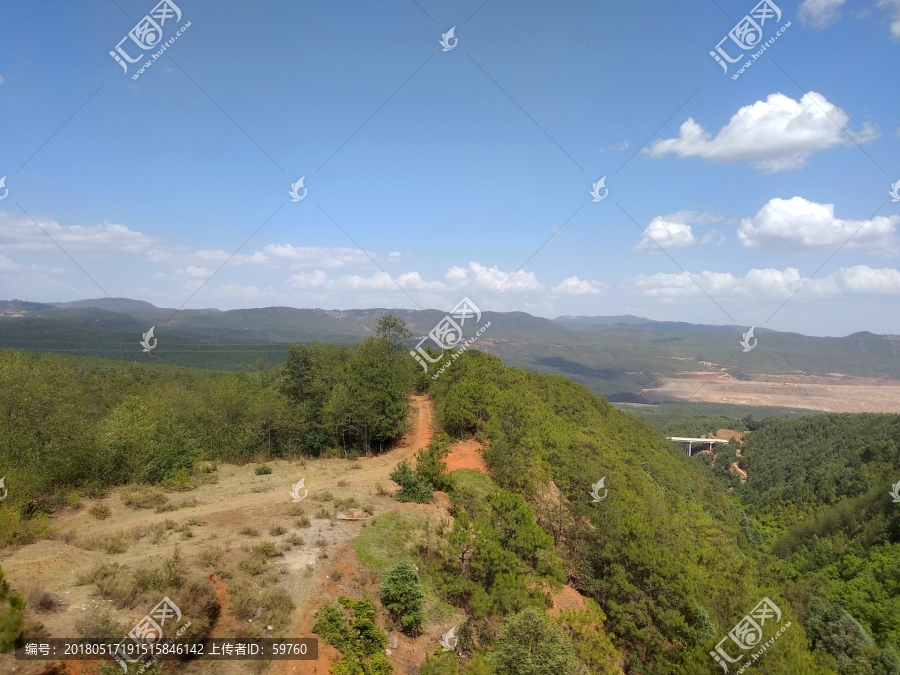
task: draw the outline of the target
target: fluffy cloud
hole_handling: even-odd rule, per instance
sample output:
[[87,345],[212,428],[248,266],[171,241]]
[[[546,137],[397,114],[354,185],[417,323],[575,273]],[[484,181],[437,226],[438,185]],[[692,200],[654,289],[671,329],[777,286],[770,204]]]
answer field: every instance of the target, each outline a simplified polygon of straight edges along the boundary
[[[717,215],[686,210],[662,216],[655,217],[644,231],[644,237],[634,249],[639,252],[652,254],[659,253],[660,249],[667,250],[685,247],[697,243],[691,224],[704,224],[714,222],[719,222],[723,219]],[[721,244],[724,240],[724,236],[716,230],[712,230],[702,237],[699,241],[704,244]]]
[[132,256],[146,254],[156,242],[156,239],[122,225],[105,222],[98,225],[84,226],[62,226],[54,220],[35,218],[40,227],[28,216],[16,216],[7,212],[0,212],[0,245],[4,250],[28,253],[59,253],[58,245],[68,252],[87,252],[113,255],[117,256],[126,255]]
[[675,222],[671,220],[667,220],[665,216],[659,216],[654,218],[644,232],[644,237],[635,248],[636,251],[647,253],[658,253],[660,248],[667,250],[685,247],[696,243],[691,226],[683,222]]
[[[815,152],[851,142],[840,128],[848,128],[849,116],[842,110],[815,92],[809,92],[798,101],[779,93],[769,95],[767,99],[741,108],[714,137],[692,118],[682,124],[677,138],[655,140],[643,153],[656,159],[672,153],[681,158],[695,156],[719,162],[750,161],[754,167],[769,173],[802,168]],[[851,132],[858,143],[868,142],[878,137],[877,129],[866,122],[860,132]]]
[[744,297],[759,296],[787,298],[803,287],[803,293],[818,296],[844,294],[900,294],[900,270],[889,268],[870,268],[864,264],[840,269],[830,276],[811,280],[802,276],[797,268],[775,269],[751,269],[743,278],[731,274],[706,271],[694,273],[640,275],[632,280],[633,285],[643,296],[666,299],[704,297],[704,293],[698,286],[714,297],[718,296]]
[[900,216],[879,216],[868,221],[839,219],[834,217],[834,204],[819,204],[800,197],[794,197],[787,200],[776,198],[771,200],[752,218],[743,219],[737,234],[739,242],[745,247],[776,252],[833,251],[846,242],[847,248],[864,248],[890,253],[898,251],[896,230],[900,222]]
[[445,275],[448,281],[455,286],[461,286],[465,285],[486,290],[503,292],[542,291],[543,287],[538,281],[533,273],[520,270],[513,276],[508,272],[500,271],[496,266],[488,268],[475,261],[469,263],[468,268],[453,266]]
[[845,4],[846,0],[803,0],[799,8],[798,15],[801,21],[806,25],[811,27],[820,29],[834,23],[840,19],[840,8]]
[[864,265],[860,265],[842,269],[835,275],[835,279],[839,286],[849,291],[859,293],[900,294],[900,270],[889,268],[874,269]]
[[585,280],[580,280],[576,275],[565,279],[558,285],[552,288],[553,293],[564,295],[579,296],[588,295],[598,295],[603,293],[607,290],[607,285],[601,282]]

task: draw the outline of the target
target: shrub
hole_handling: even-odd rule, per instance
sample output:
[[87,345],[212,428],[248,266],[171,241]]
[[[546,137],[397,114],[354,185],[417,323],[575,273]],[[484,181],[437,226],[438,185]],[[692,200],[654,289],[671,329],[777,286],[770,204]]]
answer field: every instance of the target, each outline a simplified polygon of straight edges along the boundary
[[215,566],[218,562],[224,553],[223,548],[216,546],[209,546],[200,554],[200,562],[206,566]]
[[268,475],[272,473],[272,469],[267,465],[263,464],[256,467],[254,471],[256,475]]
[[294,522],[298,528],[307,528],[311,526],[311,522],[309,516],[304,513]]
[[111,515],[111,511],[109,507],[103,502],[99,502],[91,507],[88,512],[95,518],[98,520],[104,520]]
[[121,532],[116,534],[111,534],[101,535],[81,542],[79,547],[89,550],[102,550],[108,554],[117,554],[124,553],[128,547],[128,542]]
[[153,509],[158,513],[166,510],[168,499],[164,493],[158,488],[147,486],[129,486],[120,489],[120,497],[124,505],[137,509]]
[[29,606],[38,612],[50,612],[59,608],[59,602],[55,597],[40,586],[33,586],[26,594],[26,599]]
[[152,569],[142,569],[135,572],[135,584],[144,590],[150,590],[163,591],[169,588],[177,588],[181,586],[183,578],[181,571],[181,561],[178,548],[176,547],[171,557],[167,559],[162,568]]
[[459,675],[459,663],[455,655],[451,652],[439,652],[427,656],[425,661],[420,668],[420,675]]
[[375,624],[375,607],[369,600],[356,601],[346,596],[339,596],[338,603],[326,602],[316,615],[313,631],[343,654],[343,659],[334,666],[331,672],[335,675],[390,675],[392,668],[384,653],[386,642],[386,635]]
[[255,537],[259,536],[259,532],[254,528],[250,526],[243,526],[238,532],[239,534],[251,537]]
[[134,579],[125,566],[117,563],[102,563],[86,573],[79,574],[76,578],[76,585],[91,583],[95,585],[100,596],[111,601],[119,608],[132,608],[136,606],[141,598],[141,590],[135,583]]
[[238,566],[243,571],[252,576],[256,576],[262,573],[265,567],[265,559],[257,555],[251,555],[239,562]]
[[259,599],[259,607],[262,611],[261,619],[267,625],[272,625],[276,631],[289,625],[290,615],[295,606],[290,596],[285,589],[279,586],[274,586],[264,590]]
[[384,605],[396,620],[398,620],[406,633],[416,635],[420,633],[423,619],[422,606],[424,594],[418,575],[414,568],[407,562],[402,562],[390,571],[381,588],[381,597]]
[[273,525],[270,530],[270,536],[279,536],[285,534],[286,531],[285,528],[280,525]]
[[333,501],[334,497],[332,493],[328,490],[317,492],[311,495],[311,499],[315,501]]
[[335,509],[344,511],[353,508],[359,508],[359,504],[352,496],[347,498],[339,498],[334,500],[334,505]]
[[303,538],[293,534],[291,534],[286,538],[285,542],[293,546],[302,546],[305,544],[305,540]]
[[252,552],[257,555],[263,558],[268,558],[280,556],[282,554],[277,548],[273,542],[265,541],[253,547]]
[[8,584],[4,579],[2,570],[0,570],[0,653],[10,650],[21,631],[21,619],[25,604],[24,600],[19,595],[10,592]]
[[413,471],[406,460],[403,460],[390,475],[391,480],[401,486],[401,490],[396,494],[397,501],[404,502],[429,503],[433,495],[433,487],[429,484],[425,482]]

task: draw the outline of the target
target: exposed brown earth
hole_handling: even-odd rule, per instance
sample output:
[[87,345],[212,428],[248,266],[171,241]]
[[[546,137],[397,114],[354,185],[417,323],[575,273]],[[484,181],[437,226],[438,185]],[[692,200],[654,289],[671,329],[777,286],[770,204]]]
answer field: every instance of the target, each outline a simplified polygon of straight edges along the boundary
[[[267,462],[274,473],[256,477],[253,465],[220,465],[215,474],[217,482],[202,485],[186,493],[167,493],[171,503],[189,500],[192,505],[162,513],[127,507],[115,491],[105,501],[112,515],[101,521],[87,513],[93,502],[78,510],[67,509],[52,515],[51,524],[59,531],[56,538],[0,551],[0,564],[12,588],[23,593],[36,583],[61,601],[58,611],[38,614],[26,609],[26,616],[41,621],[48,637],[75,637],[77,620],[107,610],[117,624],[133,626],[150,608],[118,609],[95,593],[94,585],[75,586],[76,575],[102,562],[115,561],[130,568],[159,567],[178,547],[185,568],[201,572],[214,586],[222,609],[212,634],[224,637],[232,636],[244,624],[229,613],[228,598],[230,580],[220,579],[198,560],[202,551],[212,545],[224,548],[226,558],[246,557],[250,547],[266,540],[279,544],[293,534],[306,540],[267,563],[296,605],[289,629],[265,634],[310,638],[315,607],[343,592],[358,597],[364,587],[370,596],[378,581],[362,567],[349,544],[365,522],[312,518],[321,503],[314,500],[316,493],[328,490],[336,497],[351,498],[374,507],[375,514],[418,507],[437,517],[447,514],[443,504],[402,505],[387,495],[377,495],[376,484],[391,485],[388,475],[401,459],[411,459],[433,439],[433,404],[426,396],[413,396],[411,428],[395,449],[376,457],[358,459],[355,464],[343,459]],[[320,640],[318,662],[276,661],[267,671],[276,675],[325,674],[338,653]],[[235,675],[251,672],[251,662],[196,660],[181,668],[185,675]],[[412,640],[404,647],[404,637],[391,657],[400,672],[413,672],[436,643],[431,635],[428,649]],[[310,497],[301,503],[311,520],[311,527],[299,528],[291,514],[290,486],[304,476]],[[20,675],[39,675],[52,663],[16,661],[12,654],[0,655],[0,671]],[[128,549],[114,555],[76,545],[97,536],[122,534]],[[179,536],[177,528],[155,544],[146,531],[169,520],[184,528]],[[96,664],[69,662],[67,673],[73,674]],[[248,525],[258,530],[258,536],[244,536],[238,531]],[[341,584],[329,579],[335,568],[342,569]],[[270,535],[273,526],[283,527],[284,534]]]
[[471,469],[486,474],[488,473],[482,454],[483,447],[476,440],[470,439],[452,445],[450,454],[443,460],[447,467],[448,472],[452,472],[459,469]]
[[675,378],[661,378],[659,387],[641,390],[641,395],[653,403],[684,400],[756,406],[775,406],[821,410],[825,412],[859,412],[900,413],[900,381],[830,375],[797,376],[753,375],[750,380],[738,380],[723,372],[686,372]]

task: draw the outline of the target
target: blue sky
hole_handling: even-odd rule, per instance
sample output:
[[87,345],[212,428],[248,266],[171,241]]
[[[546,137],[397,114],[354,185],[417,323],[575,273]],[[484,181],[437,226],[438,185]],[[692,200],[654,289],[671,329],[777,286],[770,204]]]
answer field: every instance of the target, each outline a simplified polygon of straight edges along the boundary
[[[900,178],[900,90],[895,73],[900,54],[900,0],[776,2],[782,16],[762,24],[763,43],[783,31],[752,66],[732,79],[755,48],[724,72],[708,53],[756,6],[741,0],[540,3],[499,0],[356,3],[175,1],[182,15],[161,25],[165,42],[190,23],[151,66],[132,80],[151,52],[126,39],[121,48],[139,60],[125,73],[109,53],[156,4],[151,0],[93,0],[81,3],[2,3],[0,30],[0,173],[9,192],[0,203],[0,298],[64,301],[104,295],[131,297],[170,307],[402,307],[449,308],[466,294],[484,309],[521,310],[544,316],[634,314],[660,319],[751,325],[815,334],[844,335],[860,330],[900,333],[900,205],[888,193]],[[594,203],[590,187],[606,175],[607,198]],[[294,203],[287,192],[302,175],[307,196]],[[458,43],[444,52],[439,40],[453,26]],[[735,58],[740,48],[728,38],[722,49]]]

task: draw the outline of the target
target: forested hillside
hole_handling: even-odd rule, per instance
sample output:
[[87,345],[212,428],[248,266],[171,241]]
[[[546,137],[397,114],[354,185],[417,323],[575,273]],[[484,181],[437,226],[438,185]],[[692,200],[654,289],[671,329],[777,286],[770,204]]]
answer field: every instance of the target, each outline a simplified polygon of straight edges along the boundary
[[[333,673],[392,672],[389,661],[379,656],[386,639],[374,623],[383,611],[412,636],[432,619],[421,611],[420,577],[436,601],[465,614],[457,648],[432,654],[421,667],[423,675],[548,673],[567,674],[692,675],[752,668],[762,674],[900,675],[900,509],[887,492],[900,477],[900,417],[887,415],[827,415],[762,421],[707,418],[681,421],[666,432],[703,433],[721,425],[750,430],[740,459],[750,478],[743,486],[726,468],[736,458],[736,445],[721,448],[714,466],[710,456],[689,458],[646,421],[617,409],[581,385],[561,377],[524,372],[482,352],[468,351],[436,380],[424,377],[402,348],[403,324],[387,317],[373,337],[354,347],[319,344],[292,345],[285,363],[250,373],[227,373],[0,351],[0,472],[11,491],[0,507],[0,545],[17,546],[52,535],[47,516],[84,497],[101,496],[117,485],[148,484],[184,488],[201,479],[203,463],[333,456],[355,458],[385,452],[405,429],[408,396],[418,389],[434,398],[441,432],[413,464],[401,463],[392,474],[399,501],[432,502],[434,490],[448,492],[453,519],[413,531],[401,516],[384,515],[363,530],[356,548],[365,563],[374,549],[389,549],[407,565],[384,575],[381,598],[340,600],[320,612],[316,631],[344,655]],[[758,643],[742,632],[748,646],[742,653],[727,635],[766,599],[781,611],[777,642]],[[443,461],[456,439],[474,438],[482,443],[489,476],[464,469],[448,474]],[[23,601],[0,580],[0,645],[17,633]],[[566,584],[588,599],[582,608],[548,615],[549,598]],[[722,643],[724,653],[744,660],[720,665]]]
[[[259,368],[255,373],[226,373],[121,362],[76,359],[0,349],[0,474],[12,488],[0,511],[0,541],[13,541],[39,526],[41,514],[65,505],[73,490],[84,496],[102,495],[112,486],[133,483],[189,484],[194,466],[202,460],[243,461],[263,457],[319,456],[325,452],[353,457],[381,451],[403,431],[407,413],[407,397],[416,385],[418,366],[398,349],[396,340],[375,336],[353,348],[316,343],[292,346],[286,363],[275,369]],[[21,521],[20,516],[37,516],[36,522]]]

